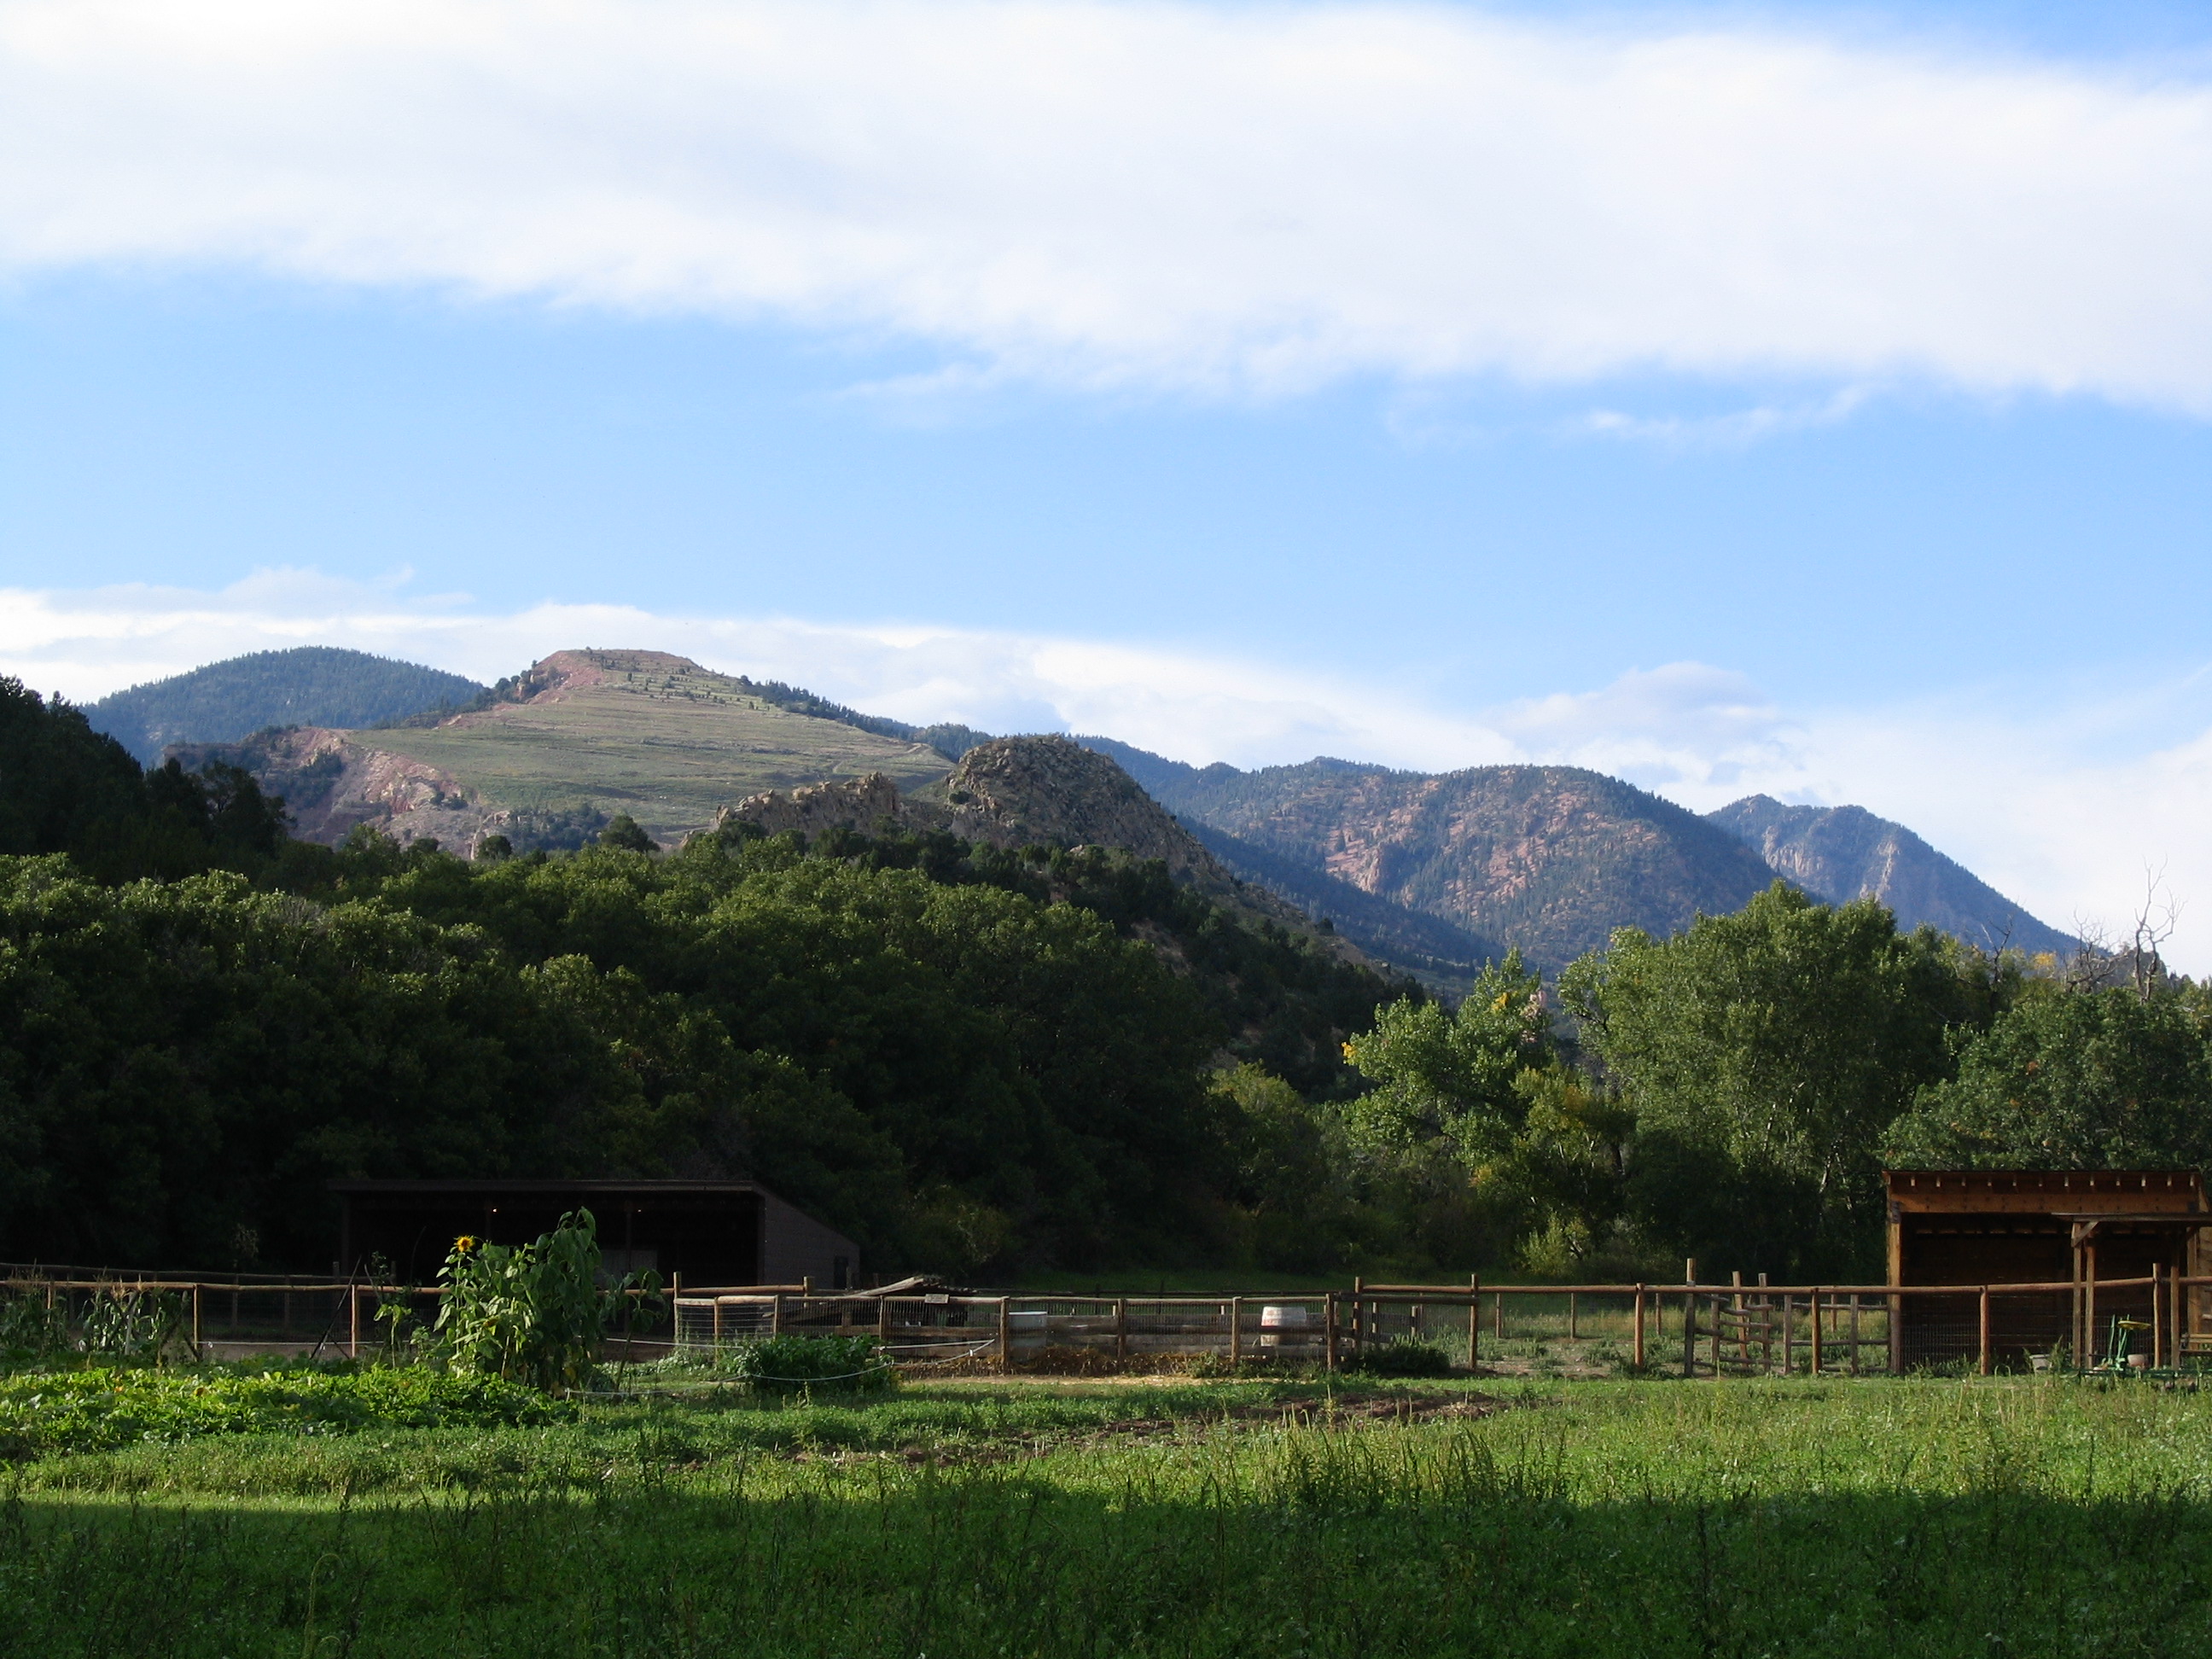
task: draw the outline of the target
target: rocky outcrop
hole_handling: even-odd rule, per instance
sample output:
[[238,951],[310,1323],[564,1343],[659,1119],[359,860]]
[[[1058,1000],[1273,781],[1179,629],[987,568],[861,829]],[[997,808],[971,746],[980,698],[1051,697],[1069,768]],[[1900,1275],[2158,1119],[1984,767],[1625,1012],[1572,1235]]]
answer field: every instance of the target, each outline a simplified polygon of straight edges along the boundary
[[925,796],[904,795],[882,774],[750,796],[723,811],[720,823],[748,822],[771,835],[797,830],[811,838],[837,827],[875,834],[886,825],[909,830],[941,830],[967,841],[1004,848],[1043,845],[1060,848],[1104,847],[1164,863],[1175,879],[1194,886],[1246,916],[1313,937],[1340,959],[1364,963],[1368,959],[1352,940],[1320,930],[1306,913],[1267,888],[1241,880],[1109,758],[1056,735],[995,738],[969,749],[944,784]]
[[334,844],[358,823],[368,823],[403,841],[430,837],[455,850],[467,850],[483,835],[500,827],[506,815],[489,810],[457,780],[435,766],[362,744],[354,733],[313,726],[297,726],[258,733],[237,744],[176,745],[169,751],[190,770],[215,761],[240,767],[253,775],[264,792],[283,797],[301,839]]
[[951,830],[963,838],[1007,847],[1038,843],[1063,846],[1103,845],[1164,862],[1171,874],[1212,890],[1228,890],[1237,884],[1215,857],[1112,760],[1057,735],[997,738],[968,750],[943,787]]
[[735,822],[751,823],[770,836],[795,831],[811,838],[836,828],[874,834],[886,823],[896,828],[945,827],[946,813],[908,800],[884,774],[872,772],[860,778],[828,781],[789,791],[769,791],[745,798],[720,813],[716,828]]

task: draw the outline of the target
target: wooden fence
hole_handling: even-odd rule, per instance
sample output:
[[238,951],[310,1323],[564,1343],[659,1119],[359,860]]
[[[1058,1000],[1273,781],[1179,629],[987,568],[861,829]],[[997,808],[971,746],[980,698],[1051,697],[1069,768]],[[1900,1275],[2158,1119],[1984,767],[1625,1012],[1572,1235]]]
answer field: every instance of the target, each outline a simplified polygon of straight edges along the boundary
[[[2212,1279],[2156,1273],[2146,1278],[1980,1285],[1491,1285],[1354,1284],[1349,1291],[1158,1296],[971,1295],[949,1291],[818,1292],[811,1285],[670,1288],[667,1312],[624,1334],[630,1358],[722,1347],[785,1333],[873,1335],[900,1365],[976,1363],[1001,1366],[1086,1355],[1121,1366],[1152,1356],[1211,1354],[1233,1363],[1265,1358],[1340,1370],[1400,1342],[1427,1342],[1468,1368],[1566,1350],[1613,1365],[1692,1376],[1897,1373],[1930,1364],[1967,1363],[1984,1376],[2052,1355],[2075,1367],[2106,1361],[2113,1315],[2120,1315],[2144,1366],[2164,1370],[2211,1347]],[[205,1278],[0,1267],[0,1295],[41,1298],[67,1328],[82,1332],[95,1310],[129,1300],[170,1310],[176,1340],[195,1354],[263,1352],[365,1353],[378,1346],[377,1308],[403,1300],[419,1318],[434,1316],[439,1291],[334,1279],[255,1274]]]

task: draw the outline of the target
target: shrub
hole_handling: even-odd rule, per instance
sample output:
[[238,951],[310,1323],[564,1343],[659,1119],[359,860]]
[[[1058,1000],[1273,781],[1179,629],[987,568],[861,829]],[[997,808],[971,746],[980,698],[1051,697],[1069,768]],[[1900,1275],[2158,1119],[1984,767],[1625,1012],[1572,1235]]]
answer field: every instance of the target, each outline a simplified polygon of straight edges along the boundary
[[785,1335],[742,1346],[730,1359],[731,1369],[758,1392],[781,1395],[833,1391],[873,1394],[888,1392],[896,1387],[896,1375],[873,1337]]
[[1374,1376],[1399,1377],[1443,1376],[1452,1374],[1454,1368],[1444,1351],[1432,1344],[1417,1341],[1400,1341],[1365,1350],[1346,1364],[1346,1370]]
[[575,1411],[518,1384],[492,1377],[445,1375],[417,1368],[348,1372],[298,1369],[246,1375],[101,1368],[62,1373],[27,1374],[0,1381],[0,1455],[100,1450],[140,1442],[175,1442],[213,1434],[265,1433],[330,1436],[391,1428],[530,1426],[568,1419]]

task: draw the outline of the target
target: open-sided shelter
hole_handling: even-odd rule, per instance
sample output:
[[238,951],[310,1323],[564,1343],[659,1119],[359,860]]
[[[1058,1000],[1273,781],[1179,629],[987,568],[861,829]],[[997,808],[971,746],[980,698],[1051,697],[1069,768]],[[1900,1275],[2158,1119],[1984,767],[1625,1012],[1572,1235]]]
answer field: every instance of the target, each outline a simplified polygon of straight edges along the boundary
[[585,1208],[593,1214],[606,1267],[612,1273],[647,1268],[699,1285],[800,1285],[841,1291],[856,1284],[860,1252],[852,1241],[750,1181],[610,1180],[357,1180],[331,1183],[342,1205],[339,1271],[349,1274],[380,1255],[404,1283],[432,1282],[456,1237],[466,1234],[501,1244],[524,1244],[552,1230],[565,1213]]
[[[1892,1285],[1960,1285],[1960,1297],[1919,1295],[1893,1298],[1892,1367],[1904,1369],[1972,1356],[1979,1346],[1980,1287],[1990,1286],[1990,1347],[1999,1362],[2017,1364],[2063,1344],[2075,1358],[2095,1362],[2108,1351],[2114,1317],[2131,1322],[2147,1338],[2132,1345],[2136,1352],[2176,1352],[2204,1334],[2204,1314],[2195,1295],[2176,1299],[2174,1280],[2197,1273],[2208,1225],[2202,1176],[2195,1171],[1900,1170],[1888,1172],[1888,1264]],[[2159,1340],[2147,1340],[2155,1321]]]

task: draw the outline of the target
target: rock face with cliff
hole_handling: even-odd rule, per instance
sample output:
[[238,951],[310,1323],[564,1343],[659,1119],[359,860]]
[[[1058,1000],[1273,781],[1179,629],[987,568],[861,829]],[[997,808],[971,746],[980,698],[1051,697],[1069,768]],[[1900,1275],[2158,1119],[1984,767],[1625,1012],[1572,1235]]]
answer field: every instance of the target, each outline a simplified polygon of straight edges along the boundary
[[1753,795],[1710,813],[1710,819],[1755,849],[1770,866],[1814,896],[1835,903],[1871,896],[1890,908],[1905,928],[1927,924],[1984,949],[2010,947],[2065,957],[2078,948],[2079,941],[2040,921],[1905,826],[1852,805],[1835,808],[1788,805],[1765,795]]

